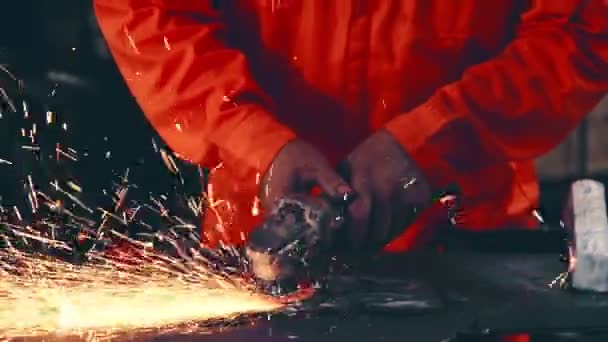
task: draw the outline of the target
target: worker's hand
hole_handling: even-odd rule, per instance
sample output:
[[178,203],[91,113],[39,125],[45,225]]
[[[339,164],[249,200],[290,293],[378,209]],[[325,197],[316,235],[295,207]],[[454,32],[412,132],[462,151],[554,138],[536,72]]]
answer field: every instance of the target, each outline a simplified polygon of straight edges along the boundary
[[347,194],[352,193],[351,187],[337,174],[323,155],[313,146],[300,140],[296,140],[285,145],[277,155],[263,178],[261,192],[262,207],[268,212],[272,209],[278,199],[291,194],[309,194],[314,186],[318,186],[324,194],[337,200],[348,197]]
[[381,131],[371,136],[357,147],[340,166],[340,172],[349,182],[355,193],[355,197],[348,210],[347,236],[355,249],[364,249],[373,252],[381,248],[400,233],[412,220],[417,211],[429,205],[431,201],[431,189],[421,172],[392,135],[386,131]]

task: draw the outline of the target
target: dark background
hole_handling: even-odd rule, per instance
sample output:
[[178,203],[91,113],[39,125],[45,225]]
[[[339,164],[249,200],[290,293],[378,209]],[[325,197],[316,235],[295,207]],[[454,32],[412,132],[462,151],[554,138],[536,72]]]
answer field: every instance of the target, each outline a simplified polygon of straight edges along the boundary
[[[14,1],[0,7],[0,63],[9,64],[12,70],[25,84],[25,97],[30,109],[30,117],[26,120],[21,113],[5,113],[0,122],[0,158],[11,161],[13,165],[0,164],[0,193],[3,205],[24,204],[22,180],[26,174],[31,174],[42,189],[48,188],[48,182],[54,179],[73,179],[85,189],[83,195],[88,203],[98,205],[104,196],[102,190],[109,189],[117,174],[122,174],[129,168],[131,181],[136,183],[143,192],[158,192],[168,190],[171,181],[152,145],[152,137],[159,141],[128,91],[110,56],[98,31],[92,9],[92,1],[82,0],[39,1]],[[23,149],[22,145],[30,143],[21,136],[21,128],[30,129],[35,122],[38,126],[37,142],[43,150],[38,160],[32,152]],[[79,159],[76,163],[66,158],[55,161],[55,147],[58,142],[64,151],[69,147],[78,151]],[[55,113],[56,123],[52,125],[45,124],[45,113],[50,110]],[[67,124],[67,130],[62,129],[63,122]]]

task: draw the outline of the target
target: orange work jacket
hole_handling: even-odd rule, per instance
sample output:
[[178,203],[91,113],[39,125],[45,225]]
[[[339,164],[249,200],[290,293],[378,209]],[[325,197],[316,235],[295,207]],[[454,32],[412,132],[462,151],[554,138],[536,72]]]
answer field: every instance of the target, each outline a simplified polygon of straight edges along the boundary
[[[457,227],[473,231],[519,227],[533,229],[537,224],[531,213],[540,197],[532,160],[556,146],[596,104],[608,89],[608,8],[603,0],[218,0],[94,0],[99,25],[125,81],[147,117],[168,145],[183,158],[205,166],[223,165],[212,172],[209,193],[215,215],[207,215],[204,231],[207,241],[242,242],[259,216],[256,197],[259,179],[279,149],[297,136],[314,144],[336,163],[360,142],[378,129],[387,128],[411,155],[435,187],[457,183],[463,195]],[[386,248],[398,252],[411,246],[432,222],[422,220]]]

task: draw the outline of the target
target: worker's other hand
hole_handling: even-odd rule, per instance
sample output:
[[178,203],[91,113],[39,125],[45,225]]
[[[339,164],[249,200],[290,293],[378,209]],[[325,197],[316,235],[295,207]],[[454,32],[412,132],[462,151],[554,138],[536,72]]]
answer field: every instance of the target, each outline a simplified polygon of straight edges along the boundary
[[295,140],[285,145],[276,156],[263,178],[261,192],[262,207],[268,212],[272,209],[277,200],[291,194],[309,194],[314,187],[318,186],[325,195],[337,200],[347,197],[352,191],[348,183],[339,176],[326,159],[315,147],[301,140]]
[[389,132],[383,130],[371,136],[358,146],[354,150],[340,166],[340,172],[346,179],[352,187],[355,193],[354,199],[348,209],[347,235],[353,248],[358,250],[364,249],[374,253],[403,231],[406,225],[411,223],[415,214],[430,204],[432,195],[430,187],[425,178],[401,146]]

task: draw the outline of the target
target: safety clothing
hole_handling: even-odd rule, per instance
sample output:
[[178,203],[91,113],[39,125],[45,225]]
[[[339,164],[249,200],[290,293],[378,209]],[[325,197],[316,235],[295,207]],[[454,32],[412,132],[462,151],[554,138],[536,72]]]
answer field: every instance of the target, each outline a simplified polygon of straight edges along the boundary
[[[539,192],[532,160],[558,145],[608,90],[608,9],[603,0],[460,0],[253,0],[231,1],[193,0],[95,0],[96,14],[104,36],[128,86],[151,123],[173,150],[194,163],[211,166],[221,161],[222,168],[216,170],[211,183],[215,215],[208,215],[205,230],[223,229],[234,244],[245,238],[248,229],[259,217],[249,212],[259,187],[254,180],[265,171],[279,150],[296,137],[313,143],[336,164],[372,133],[383,127],[394,135],[434,187],[457,183],[463,195],[458,226],[472,231],[516,227],[536,227],[531,211],[537,206]],[[394,252],[410,247],[413,236],[426,224],[419,221],[417,229],[410,229],[386,249]]]

